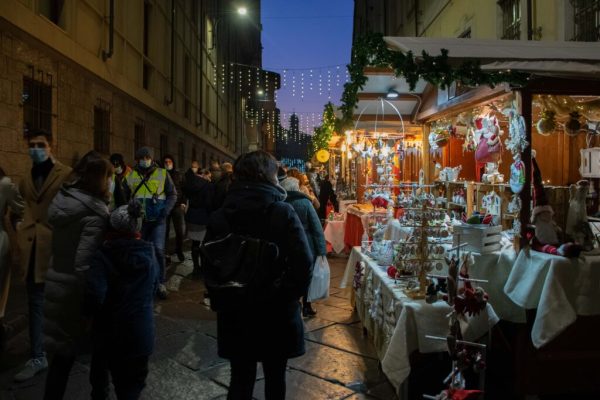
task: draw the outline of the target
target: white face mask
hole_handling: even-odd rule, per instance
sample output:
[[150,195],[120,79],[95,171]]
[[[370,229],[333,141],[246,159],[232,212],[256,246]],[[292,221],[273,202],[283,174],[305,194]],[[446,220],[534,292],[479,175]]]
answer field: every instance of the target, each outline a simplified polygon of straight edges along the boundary
[[196,167],[191,167],[192,172],[196,174],[197,174],[198,170],[198,168]]
[[115,168],[115,173],[118,175],[122,174],[123,170],[124,169],[120,166]]
[[173,170],[173,165],[171,164],[167,165],[166,164],[165,168],[168,172],[169,171]]

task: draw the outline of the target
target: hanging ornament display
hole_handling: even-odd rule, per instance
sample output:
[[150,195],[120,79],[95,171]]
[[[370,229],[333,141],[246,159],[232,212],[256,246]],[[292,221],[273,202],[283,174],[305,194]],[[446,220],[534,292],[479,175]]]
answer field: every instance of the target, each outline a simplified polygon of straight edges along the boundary
[[580,112],[574,111],[570,113],[569,114],[570,118],[569,119],[564,125],[565,134],[566,133],[570,136],[576,136],[579,132],[582,126],[580,119],[581,117],[579,113]]
[[441,149],[446,146],[449,142],[450,136],[450,130],[446,127],[434,127],[430,133],[428,139],[430,147],[430,152],[435,155],[441,155]]
[[515,160],[511,166],[510,185],[511,190],[515,195],[521,192],[524,186],[525,182],[525,166],[521,159],[520,153],[514,154]]
[[546,136],[548,136],[555,131],[557,125],[555,117],[556,117],[556,113],[552,110],[547,109],[542,112],[540,120],[536,123],[536,128],[539,134]]
[[505,143],[506,147],[514,156],[519,153],[522,153],[529,144],[526,139],[526,127],[524,118],[519,114],[515,108],[511,107],[503,110],[502,113],[509,118],[509,136]]

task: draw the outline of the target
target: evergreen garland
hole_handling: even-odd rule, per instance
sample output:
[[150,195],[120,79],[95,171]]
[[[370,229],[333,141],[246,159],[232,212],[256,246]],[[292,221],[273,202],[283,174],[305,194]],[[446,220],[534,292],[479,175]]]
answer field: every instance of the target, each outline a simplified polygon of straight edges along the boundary
[[423,51],[420,58],[416,59],[412,52],[404,53],[388,49],[381,33],[368,33],[356,39],[352,49],[352,62],[347,66],[350,77],[350,81],[345,84],[341,107],[342,117],[338,124],[345,126],[351,126],[354,112],[358,101],[358,91],[363,88],[368,78],[363,74],[366,66],[392,68],[398,77],[403,77],[407,82],[411,91],[415,89],[417,82],[422,79],[434,85],[444,89],[455,81],[467,86],[487,85],[491,87],[504,82],[519,86],[524,85],[529,78],[529,74],[521,72],[509,71],[482,71],[479,61],[467,60],[456,66],[450,65],[447,49],[441,49],[441,54],[437,56],[432,56]]
[[339,126],[340,121],[336,118],[333,104],[329,101],[324,107],[322,123],[319,127],[314,128],[314,133],[309,150],[309,160],[318,151],[322,149],[328,149],[328,145],[334,133]]

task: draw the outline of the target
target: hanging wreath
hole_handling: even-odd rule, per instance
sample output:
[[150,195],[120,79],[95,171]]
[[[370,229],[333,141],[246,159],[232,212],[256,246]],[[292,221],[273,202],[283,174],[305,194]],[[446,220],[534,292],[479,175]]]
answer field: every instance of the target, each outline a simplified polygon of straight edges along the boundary
[[540,119],[536,125],[537,130],[541,135],[548,136],[555,131],[557,125],[555,117],[556,113],[552,110],[544,110],[541,115]]

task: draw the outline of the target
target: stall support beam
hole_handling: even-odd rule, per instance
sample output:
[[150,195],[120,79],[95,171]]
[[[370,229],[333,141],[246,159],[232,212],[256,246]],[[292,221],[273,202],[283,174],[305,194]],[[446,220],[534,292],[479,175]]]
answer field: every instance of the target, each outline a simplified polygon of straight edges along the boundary
[[523,162],[525,166],[525,180],[524,189],[520,192],[521,204],[520,218],[521,226],[520,250],[528,246],[527,235],[527,229],[530,222],[531,208],[531,202],[532,184],[531,180],[532,176],[532,104],[532,92],[526,89],[520,92],[520,100],[521,114],[524,118],[526,130],[526,139],[529,144],[524,150],[521,156]]

